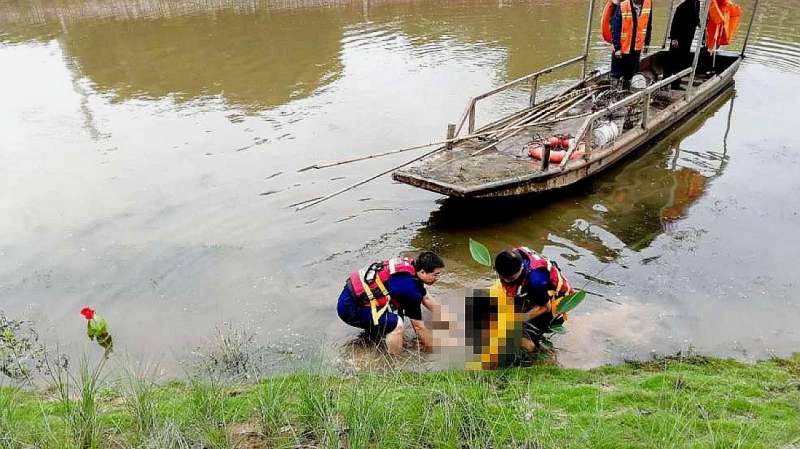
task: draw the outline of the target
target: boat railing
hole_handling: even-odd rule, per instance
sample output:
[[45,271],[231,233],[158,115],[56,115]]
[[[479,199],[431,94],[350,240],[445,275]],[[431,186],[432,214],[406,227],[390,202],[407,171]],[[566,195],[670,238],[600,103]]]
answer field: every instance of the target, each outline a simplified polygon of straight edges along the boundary
[[588,55],[584,54],[529,74],[506,83],[493,89],[478,95],[470,99],[465,110],[456,126],[451,125],[448,129],[448,139],[457,137],[463,129],[465,124],[467,124],[467,134],[473,134],[475,131],[476,109],[477,102],[491,96],[496,94],[518,86],[525,83],[529,83],[530,87],[529,106],[532,107],[535,105],[538,87],[538,81],[541,76],[548,74],[558,69],[572,65],[585,60]]
[[574,139],[572,139],[566,155],[560,163],[560,167],[563,172],[568,162],[573,154],[580,145],[580,143],[584,143],[584,150],[587,158],[591,149],[592,130],[596,121],[609,115],[618,110],[637,102],[642,102],[642,117],[640,125],[642,128],[647,129],[649,125],[649,114],[652,97],[653,92],[661,89],[675,81],[688,76],[693,73],[693,68],[689,67],[682,71],[654,83],[644,89],[608,106],[594,113],[587,118],[577,132]]

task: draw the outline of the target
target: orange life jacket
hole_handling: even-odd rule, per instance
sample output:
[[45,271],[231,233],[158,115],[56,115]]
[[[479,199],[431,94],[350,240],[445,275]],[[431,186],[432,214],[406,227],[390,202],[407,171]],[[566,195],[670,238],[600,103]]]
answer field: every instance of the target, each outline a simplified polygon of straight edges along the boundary
[[636,37],[633,36],[633,29],[634,25],[633,21],[632,0],[623,0],[620,5],[622,19],[621,42],[621,53],[628,54],[632,51],[641,51],[644,47],[647,28],[649,21],[651,12],[652,4],[651,0],[644,0],[637,22]]
[[741,7],[728,0],[711,0],[709,7],[708,19],[706,30],[706,47],[712,51],[717,49],[720,45],[729,45],[738,28],[741,16]]
[[[562,274],[557,264],[541,256],[529,248],[522,246],[515,249],[521,256],[528,261],[529,269],[532,270],[542,269],[547,271],[549,275],[552,290],[547,291],[552,300],[558,300],[570,294],[574,293],[574,289]],[[518,284],[503,284],[507,296],[512,297],[518,296],[527,286],[527,278]]]
[[371,307],[373,323],[378,326],[378,320],[387,310],[391,303],[398,309],[399,305],[393,301],[386,286],[391,276],[400,273],[407,273],[411,275],[417,275],[413,263],[413,259],[404,257],[374,263],[361,270],[351,273],[346,282],[347,287],[355,300],[364,306]]

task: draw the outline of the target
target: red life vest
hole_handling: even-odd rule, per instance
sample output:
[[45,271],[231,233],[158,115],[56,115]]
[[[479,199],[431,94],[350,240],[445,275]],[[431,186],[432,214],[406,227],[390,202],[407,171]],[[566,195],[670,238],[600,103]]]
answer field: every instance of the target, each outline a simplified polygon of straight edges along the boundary
[[636,37],[633,36],[633,23],[632,0],[623,0],[620,5],[622,19],[621,40],[621,52],[626,55],[632,51],[641,51],[644,47],[647,28],[651,12],[652,5],[651,0],[644,0],[637,22]]
[[361,270],[351,273],[347,281],[347,285],[352,295],[358,302],[367,307],[371,307],[371,302],[375,300],[375,306],[379,307],[383,307],[392,300],[385,286],[391,276],[398,273],[408,273],[412,275],[416,275],[416,271],[413,264],[413,259],[405,258],[393,258],[387,261],[377,262],[370,265]]
[[[566,279],[561,273],[557,265],[530,249],[523,246],[515,249],[521,256],[529,261],[530,270],[544,269],[548,271],[550,278],[550,282],[553,289],[548,291],[551,300],[555,299],[559,299],[567,295],[574,293],[574,290]],[[504,285],[507,294],[511,297],[516,297],[527,282],[527,277],[522,283],[515,285]]]

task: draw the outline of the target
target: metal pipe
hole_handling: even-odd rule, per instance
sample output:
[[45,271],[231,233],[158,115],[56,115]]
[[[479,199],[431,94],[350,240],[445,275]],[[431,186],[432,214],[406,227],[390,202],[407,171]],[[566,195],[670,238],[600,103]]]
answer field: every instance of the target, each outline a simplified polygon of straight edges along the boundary
[[685,99],[689,99],[693,90],[694,80],[696,73],[700,53],[702,49],[702,43],[704,39],[708,16],[711,0],[705,0],[703,11],[701,30],[698,36],[692,67],[692,70],[686,92]]
[[[637,93],[623,99],[607,107],[592,114],[579,129],[573,142],[576,142],[582,139],[594,121],[604,115],[608,114],[617,109],[639,100],[644,96],[650,96],[652,92],[666,85],[671,83],[675,80],[683,77],[690,73],[691,68],[687,68],[678,73],[657,82]],[[564,158],[560,164],[561,171],[564,171],[571,155],[578,146],[571,144],[567,151]]]
[[592,28],[592,23],[594,8],[595,0],[590,0],[587,20],[586,35],[585,42],[583,59],[582,78],[586,77],[588,62],[589,49],[591,40]]
[[[446,138],[447,140],[451,140],[454,139],[456,126],[455,124],[448,124]],[[451,142],[446,143],[448,149],[452,149],[453,143]]]
[[471,134],[474,132],[475,126],[475,104],[476,103],[472,102],[469,114],[468,133]]
[[455,136],[459,135],[465,123],[467,118],[470,111],[474,106],[477,99],[473,98],[469,100],[466,108],[461,117],[455,132]]
[[757,11],[759,0],[755,0],[753,13],[752,13],[745,38],[741,52],[741,57],[744,57],[751,30]]
[[[662,45],[662,49],[663,49],[668,47],[672,45],[667,45],[670,35],[671,26],[674,19],[674,14],[675,10],[674,5],[675,0],[670,0],[665,34],[664,42]],[[692,1],[694,0],[687,0]]]
[[536,97],[538,86],[538,76],[535,76],[532,81],[531,91],[530,95],[529,106],[534,108],[535,104]]
[[500,86],[470,99],[468,104],[458,123],[456,130],[456,136],[458,136],[467,120],[470,111],[474,106],[477,101],[485,98],[529,80],[551,72],[556,69],[564,67],[582,60],[586,57],[582,55],[569,60],[564,61],[560,63],[511,81]]
[[647,129],[648,125],[650,106],[651,98],[651,94],[648,90],[648,92],[644,99],[644,103],[642,117],[642,121],[641,126],[643,129]]
[[570,59],[533,73],[529,74],[500,86],[487,92],[478,95],[473,99],[479,100],[497,93],[524,82],[534,77],[549,73],[556,69],[572,64],[579,61],[583,60],[584,56],[583,55]]

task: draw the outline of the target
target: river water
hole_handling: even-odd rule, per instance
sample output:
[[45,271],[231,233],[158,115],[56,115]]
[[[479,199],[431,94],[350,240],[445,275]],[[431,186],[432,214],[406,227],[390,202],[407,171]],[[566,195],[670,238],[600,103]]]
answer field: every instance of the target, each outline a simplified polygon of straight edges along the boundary
[[[109,321],[119,351],[174,367],[224,323],[249,330],[260,344],[301,355],[323,346],[337,348],[357,335],[335,317],[335,303],[347,273],[369,261],[431,248],[445,257],[448,272],[429,292],[457,310],[468,288],[486,286],[491,274],[471,260],[466,241],[474,237],[494,251],[523,243],[558,261],[573,282],[593,293],[571,318],[568,333],[557,340],[560,364],[583,367],[687,350],[748,360],[800,351],[799,263],[800,141],[795,106],[800,104],[800,2],[763,2],[734,91],[711,104],[707,110],[590,181],[554,195],[471,207],[383,178],[313,208],[296,213],[291,205],[328,193],[415,156],[418,152],[315,171],[296,172],[311,164],[438,140],[462,112],[468,97],[545,66],[579,55],[584,42],[585,1],[314,1],[0,0],[0,310],[36,321],[46,339],[80,351],[86,343],[80,307],[90,304]],[[479,111],[479,122],[512,110],[525,93],[511,93]],[[592,40],[591,66],[601,68],[608,64],[608,50],[596,31]],[[653,44],[663,40],[667,5],[656,1]],[[739,49],[753,4],[744,2],[745,19],[734,47]],[[578,71],[565,70],[557,76],[574,79]]]

